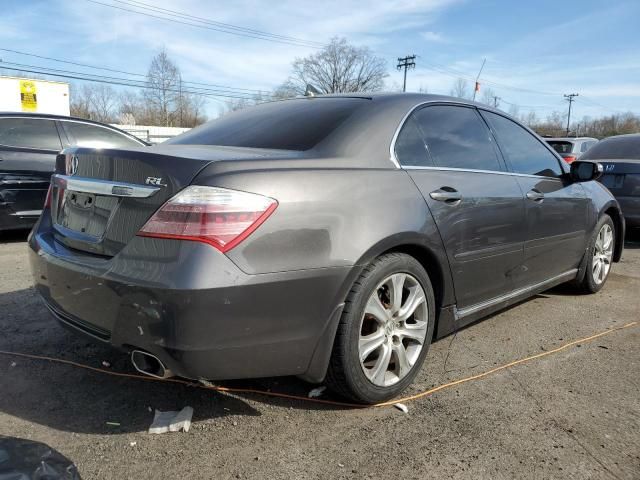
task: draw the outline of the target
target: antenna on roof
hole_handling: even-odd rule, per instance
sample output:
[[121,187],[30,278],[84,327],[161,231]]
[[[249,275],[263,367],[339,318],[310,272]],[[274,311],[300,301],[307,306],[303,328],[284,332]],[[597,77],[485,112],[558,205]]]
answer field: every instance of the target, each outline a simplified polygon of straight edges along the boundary
[[322,93],[316,88],[312,85],[307,83],[306,88],[304,95],[306,97],[313,97]]

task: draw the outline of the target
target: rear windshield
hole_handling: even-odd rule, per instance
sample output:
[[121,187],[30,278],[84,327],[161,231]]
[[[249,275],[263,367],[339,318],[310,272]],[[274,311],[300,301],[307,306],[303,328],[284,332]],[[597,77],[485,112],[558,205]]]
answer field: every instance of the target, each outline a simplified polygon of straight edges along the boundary
[[369,103],[369,99],[359,98],[307,98],[266,103],[228,114],[191,130],[166,142],[173,144],[214,145],[291,150],[307,150],[315,146],[327,137],[341,124],[358,110]]
[[560,154],[565,154],[570,153],[572,152],[573,144],[572,142],[564,141],[548,141],[547,143],[557,152]]
[[599,142],[589,149],[586,153],[581,156],[581,160],[617,159],[631,159],[640,160],[640,135],[631,135],[629,136],[612,137]]

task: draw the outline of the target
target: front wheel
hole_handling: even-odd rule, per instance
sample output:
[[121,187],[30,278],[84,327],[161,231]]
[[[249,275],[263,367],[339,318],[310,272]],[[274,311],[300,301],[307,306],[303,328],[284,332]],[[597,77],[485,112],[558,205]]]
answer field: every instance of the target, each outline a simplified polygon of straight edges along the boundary
[[378,258],[364,270],[349,293],[337,332],[327,378],[328,385],[339,394],[360,403],[376,403],[388,400],[396,396],[412,382],[424,361],[433,334],[435,314],[435,304],[433,290],[428,274],[416,259],[406,254],[390,253]]
[[586,293],[594,293],[600,290],[604,285],[608,277],[612,264],[616,233],[614,223],[609,215],[604,214],[597,224],[587,250],[587,268],[583,279],[578,285],[579,289]]

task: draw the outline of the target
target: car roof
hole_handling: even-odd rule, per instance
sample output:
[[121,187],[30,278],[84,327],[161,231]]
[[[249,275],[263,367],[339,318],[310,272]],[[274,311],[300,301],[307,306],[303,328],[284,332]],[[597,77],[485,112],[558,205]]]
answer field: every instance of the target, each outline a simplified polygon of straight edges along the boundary
[[591,137],[543,137],[545,141],[598,141],[598,139]]
[[146,142],[127,132],[109,124],[78,117],[61,115],[38,113],[18,112],[4,111],[0,111],[0,118],[4,117],[44,119],[52,120],[71,121],[75,121],[95,125],[101,127],[110,129],[141,142],[146,145]]

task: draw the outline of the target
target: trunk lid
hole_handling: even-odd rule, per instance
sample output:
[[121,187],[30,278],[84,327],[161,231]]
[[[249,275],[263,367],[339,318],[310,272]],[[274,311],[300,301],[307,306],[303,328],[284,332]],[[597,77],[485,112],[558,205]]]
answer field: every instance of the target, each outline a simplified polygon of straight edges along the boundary
[[273,151],[227,147],[176,146],[143,147],[124,150],[110,149],[71,148],[58,155],[56,162],[56,173],[52,179],[51,215],[55,239],[71,248],[108,257],[116,255],[136,234],[157,209],[170,198],[189,184],[204,167],[214,161],[263,158],[273,155]]
[[611,191],[616,196],[623,196],[640,195],[640,160],[606,160],[602,161],[594,160],[602,164],[604,172],[599,181]]

